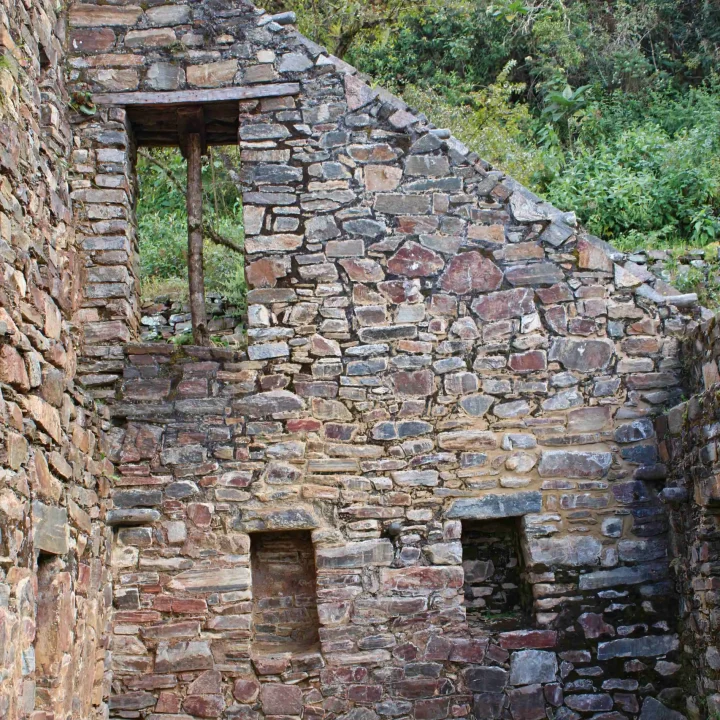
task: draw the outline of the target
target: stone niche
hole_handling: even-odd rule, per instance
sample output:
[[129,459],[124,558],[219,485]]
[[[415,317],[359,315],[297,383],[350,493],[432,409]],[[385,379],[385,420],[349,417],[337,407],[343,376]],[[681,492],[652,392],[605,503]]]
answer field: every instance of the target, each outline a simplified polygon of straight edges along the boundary
[[467,520],[462,521],[462,559],[464,574],[463,590],[468,622],[471,627],[491,626],[509,630],[529,627],[531,601],[530,592],[525,579],[520,541],[520,518],[510,517],[483,521]]
[[251,535],[251,542],[253,653],[300,652],[314,648],[319,644],[316,590],[316,572],[314,548],[309,531],[288,531],[255,533]]

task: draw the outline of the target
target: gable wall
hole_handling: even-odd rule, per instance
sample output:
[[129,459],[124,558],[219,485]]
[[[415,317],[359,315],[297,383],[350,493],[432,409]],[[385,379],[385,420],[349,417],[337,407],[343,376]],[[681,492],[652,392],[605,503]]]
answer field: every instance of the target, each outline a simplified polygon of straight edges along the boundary
[[[679,704],[678,674],[655,662],[680,658],[668,569],[665,512],[656,492],[666,473],[657,456],[652,417],[680,395],[676,337],[684,329],[686,297],[673,306],[660,296],[665,289],[618,253],[576,232],[574,218],[544,204],[412,114],[395,98],[369,89],[343,64],[251,8],[207,4],[149,9],[75,6],[70,24],[112,25],[113,46],[72,60],[72,79],[95,91],[167,89],[300,81],[300,94],[239,103],[245,211],[250,340],[247,356],[217,351],[127,346],[123,382],[99,391],[111,401],[113,458],[120,463],[113,518],[122,526],[143,517],[148,525],[118,530],[113,711],[206,713],[210,716],[303,715],[382,714],[424,717],[500,716],[508,702],[513,718],[538,717],[557,705],[563,718],[590,711],[638,712],[646,682],[667,702]],[[248,532],[311,529],[316,554],[320,648],[272,655],[253,647],[252,594]],[[518,633],[467,625],[463,600],[461,522],[520,515],[525,577],[533,597],[533,624]],[[77,34],[110,37],[106,26]],[[92,142],[98,147],[104,109]]]

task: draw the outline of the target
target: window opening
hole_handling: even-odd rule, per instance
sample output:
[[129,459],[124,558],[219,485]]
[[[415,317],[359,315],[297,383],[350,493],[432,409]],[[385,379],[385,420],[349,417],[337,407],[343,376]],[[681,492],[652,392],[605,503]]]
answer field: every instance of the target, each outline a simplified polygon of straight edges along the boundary
[[[187,184],[187,162],[178,148],[139,148],[137,170],[138,182],[137,221],[139,240],[143,341],[159,340],[185,344],[193,342],[191,310],[189,302]],[[246,293],[243,252],[243,220],[241,196],[238,187],[239,150],[235,147],[209,148],[201,167],[203,215],[203,270],[209,343],[233,346],[244,345],[244,320],[246,316]]]
[[489,624],[495,629],[510,630],[528,626],[530,617],[531,599],[525,576],[520,545],[520,524],[517,517],[488,521],[463,521],[461,542],[463,551],[464,593],[468,623],[471,627],[484,628]]

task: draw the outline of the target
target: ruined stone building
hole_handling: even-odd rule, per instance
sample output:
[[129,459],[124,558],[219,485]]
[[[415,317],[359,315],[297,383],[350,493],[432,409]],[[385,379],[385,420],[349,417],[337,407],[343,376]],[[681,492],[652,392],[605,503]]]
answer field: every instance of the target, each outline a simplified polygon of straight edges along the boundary
[[[0,719],[93,720],[100,718],[287,720],[679,719],[716,717],[720,707],[720,538],[717,528],[720,329],[695,302],[649,274],[642,253],[628,256],[583,233],[572,214],[549,206],[387,93],[363,83],[352,68],[245,0],[60,3],[47,0],[1,0],[0,22]],[[205,142],[241,148],[249,296],[248,350],[139,343],[135,160],[139,145],[180,145],[188,112],[201,113]]]

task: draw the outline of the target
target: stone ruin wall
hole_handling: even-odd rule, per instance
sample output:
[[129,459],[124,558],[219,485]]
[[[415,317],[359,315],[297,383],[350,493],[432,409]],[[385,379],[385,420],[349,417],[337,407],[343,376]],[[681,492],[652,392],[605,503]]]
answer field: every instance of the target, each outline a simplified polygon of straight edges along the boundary
[[687,399],[656,421],[660,451],[670,470],[667,487],[661,492],[670,509],[672,562],[680,599],[681,637],[685,646],[692,691],[697,697],[707,697],[708,714],[712,717],[720,712],[720,605],[717,594],[720,583],[720,519],[717,511],[720,506],[720,486],[718,482],[718,437],[720,433],[720,375],[718,363],[720,356],[720,328],[717,317],[690,328],[681,348],[687,388]]
[[[574,218],[543,203],[391,96],[365,86],[348,66],[249,5],[206,2],[143,7],[75,4],[70,10],[68,75],[72,91],[160,90],[296,82],[299,89],[285,96],[239,103],[249,296],[249,351],[134,343],[140,333],[134,228],[134,138],[124,109],[101,107],[92,118],[66,112],[67,95],[46,116],[65,130],[63,152],[36,151],[52,190],[31,214],[16,202],[6,267],[1,306],[15,324],[2,339],[3,359],[18,350],[29,378],[33,357],[64,370],[40,339],[34,282],[63,304],[77,292],[52,292],[54,272],[83,295],[58,313],[84,333],[77,378],[99,404],[99,417],[65,368],[62,401],[37,400],[52,384],[24,385],[18,362],[2,364],[3,399],[16,429],[3,440],[11,527],[35,530],[15,535],[22,550],[7,563],[7,584],[31,589],[62,577],[62,611],[78,606],[75,637],[62,640],[65,685],[38,693],[39,720],[92,717],[104,689],[111,717],[163,719],[297,717],[354,720],[478,718],[679,718],[671,708],[702,717],[704,692],[680,663],[695,651],[694,636],[679,627],[669,556],[665,442],[658,447],[654,420],[682,397],[679,339],[700,310],[624,256],[578,230]],[[2,611],[17,625],[5,653],[34,648],[28,628],[44,606],[11,593]],[[7,200],[43,187],[17,162],[2,165]],[[33,677],[19,661],[5,681],[9,704],[32,696]],[[16,39],[39,26],[15,7],[2,18]],[[43,497],[42,475],[56,491],[42,503],[60,510],[31,517],[30,501]],[[20,224],[28,237],[41,237],[53,252],[24,252]],[[112,583],[103,576],[104,540],[112,532]],[[49,536],[70,538],[49,550],[36,540],[45,521]],[[114,607],[110,632],[102,633],[103,599]],[[70,158],[70,196],[63,189],[61,156]],[[44,425],[58,415],[57,438]],[[21,269],[28,289],[16,287]]]
[[2,0],[0,10],[0,718],[102,718],[102,701],[110,689],[106,668],[107,611],[113,601],[107,560],[111,535],[102,520],[101,501],[106,495],[114,468],[103,458],[101,428],[90,397],[76,381],[78,339],[73,323],[77,307],[82,256],[74,229],[67,171],[73,143],[64,78],[64,21],[56,15],[56,4],[40,0]]

